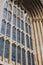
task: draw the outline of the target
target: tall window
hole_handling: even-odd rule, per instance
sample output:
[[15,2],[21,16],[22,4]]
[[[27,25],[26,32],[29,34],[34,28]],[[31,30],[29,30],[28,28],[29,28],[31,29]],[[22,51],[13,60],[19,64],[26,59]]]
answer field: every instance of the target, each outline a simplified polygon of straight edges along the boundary
[[12,10],[12,5],[10,4],[8,4],[8,9],[11,10]]
[[21,18],[23,18],[23,11],[21,11]]
[[13,25],[16,25],[16,16],[14,14],[13,19]]
[[13,13],[16,14],[16,7],[14,5],[13,9]]
[[4,9],[3,16],[6,20],[7,17],[7,11],[8,10]]
[[18,63],[21,63],[21,49],[18,45],[17,50],[17,59]]
[[20,17],[20,11],[21,10],[17,9],[17,16]]
[[14,26],[12,29],[12,39],[16,41],[16,28]]
[[33,52],[31,55],[32,61],[32,65],[35,65],[34,58]]
[[11,27],[9,23],[8,22],[6,32],[6,36],[10,37],[10,32],[11,28],[10,30]]
[[11,21],[11,12],[8,11],[8,21],[12,22]]
[[30,47],[33,51],[33,46],[32,39],[30,36]]
[[26,60],[25,55],[25,51],[26,50],[22,49],[22,65],[26,65]]
[[17,30],[17,42],[20,43],[20,32],[21,31]]
[[29,33],[31,36],[31,28],[29,24]]
[[21,32],[21,42],[24,46],[24,34],[25,33]]
[[5,58],[9,58],[9,54],[10,44],[8,40],[6,40],[5,43],[5,56],[4,54]]
[[28,61],[28,65],[31,65],[31,61],[30,52],[28,50],[27,55]]
[[26,29],[26,33],[28,33],[28,24],[26,22],[25,27]]
[[0,56],[4,55],[3,54],[3,50],[4,42],[3,38],[0,38]]
[[4,4],[4,8],[7,8],[8,7],[8,3],[7,0]]
[[21,29],[24,30],[24,23],[21,19]]
[[20,28],[20,20],[21,19],[17,18],[17,27]]
[[5,34],[6,23],[3,19],[2,22],[1,33],[4,34]]
[[28,48],[30,47],[29,44],[29,38],[27,34],[26,37],[26,44]]
[[12,44],[12,61],[16,61],[16,45],[14,44]]

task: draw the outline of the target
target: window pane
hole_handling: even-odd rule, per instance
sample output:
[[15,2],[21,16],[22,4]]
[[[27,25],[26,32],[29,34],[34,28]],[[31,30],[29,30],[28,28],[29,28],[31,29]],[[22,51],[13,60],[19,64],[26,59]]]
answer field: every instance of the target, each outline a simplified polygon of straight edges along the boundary
[[29,24],[29,33],[31,36],[31,28]]
[[20,11],[21,10],[17,9],[17,16],[20,17]]
[[19,64],[21,61],[21,51],[20,47],[17,47],[17,60]]
[[13,9],[13,13],[16,14],[16,7],[14,5]]
[[29,38],[27,34],[26,36],[26,44],[29,49]]
[[4,4],[4,8],[7,8],[8,7],[8,3],[7,0]]
[[20,32],[21,31],[17,30],[17,42],[20,43]]
[[21,19],[21,29],[24,30],[24,23]]
[[25,54],[25,50],[23,48],[22,50],[22,65],[26,65]]
[[16,25],[16,16],[13,16],[13,25]]
[[26,22],[25,27],[26,29],[26,33],[28,33],[28,24]]
[[20,27],[20,20],[21,19],[17,18],[17,27],[21,28]]
[[30,46],[33,51],[33,46],[32,39],[30,36]]
[[16,61],[16,47],[13,43],[12,48],[12,61]]
[[8,10],[4,9],[3,16],[6,20],[7,17],[7,11]]
[[3,38],[0,38],[0,55],[1,57],[3,53],[3,49],[4,43],[3,45],[4,41]]
[[5,41],[5,58],[9,58],[9,48],[10,44],[9,41]]
[[8,10],[8,21],[11,21],[11,14]]
[[12,29],[12,39],[16,41],[16,28],[14,26]]
[[22,43],[24,46],[24,34],[25,33],[21,32],[21,37]]
[[28,50],[27,55],[28,61],[28,65],[31,65],[31,61],[30,52]]
[[11,4],[8,4],[8,9],[11,10],[12,10],[12,8]]
[[5,32],[6,24],[4,20],[2,22],[1,33],[4,34],[5,34]]
[[10,30],[11,27],[9,23],[7,25],[6,34],[9,38],[10,36],[10,32],[11,28]]
[[33,52],[31,55],[32,59],[32,65],[35,65],[34,58]]
[[21,11],[21,18],[23,18],[23,11]]

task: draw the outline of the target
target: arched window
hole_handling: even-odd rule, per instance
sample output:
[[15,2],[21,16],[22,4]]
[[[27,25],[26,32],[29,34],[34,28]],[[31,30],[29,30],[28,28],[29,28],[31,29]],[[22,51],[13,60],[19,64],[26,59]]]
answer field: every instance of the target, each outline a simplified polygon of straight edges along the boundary
[[4,55],[3,54],[3,50],[4,46],[3,48],[4,44],[4,39],[2,38],[0,38],[0,56]]
[[16,28],[14,26],[12,29],[12,39],[16,41]]
[[16,61],[16,45],[14,44],[12,44],[12,61]]
[[33,46],[32,39],[30,36],[30,47],[33,51]]
[[18,45],[17,50],[17,62],[20,63],[21,63],[21,49]]
[[29,37],[30,36],[26,35],[26,44],[28,48],[30,48],[29,43]]
[[6,36],[10,37],[11,26],[8,22],[7,24],[6,35]]
[[32,61],[32,65],[35,65],[34,58],[33,52],[31,55]]
[[8,4],[8,9],[11,10],[12,10],[12,5],[10,4]]
[[6,23],[3,19],[2,22],[1,33],[4,34],[5,34]]
[[9,58],[9,54],[10,44],[8,40],[6,40],[5,43],[5,56],[4,54],[5,58]]
[[7,8],[8,7],[8,3],[7,0],[4,4],[4,8]]
[[31,61],[30,52],[28,51],[27,53],[28,65],[31,65]]
[[25,51],[26,50],[22,49],[22,65],[26,65],[26,60],[25,55]]

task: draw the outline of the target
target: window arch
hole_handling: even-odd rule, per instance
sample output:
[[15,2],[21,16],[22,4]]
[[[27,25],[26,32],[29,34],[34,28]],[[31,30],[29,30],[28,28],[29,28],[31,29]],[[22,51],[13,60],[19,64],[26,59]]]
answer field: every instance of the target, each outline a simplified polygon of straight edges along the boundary
[[27,53],[28,65],[31,65],[31,61],[30,52],[28,51]]
[[2,38],[0,38],[0,56],[4,55],[3,54],[4,43],[4,39]]
[[20,63],[21,63],[21,49],[18,45],[17,50],[17,62]]
[[26,60],[25,55],[25,51],[26,50],[22,49],[22,65],[26,65]]
[[6,23],[5,20],[2,20],[2,24],[1,31],[2,34],[5,34]]
[[8,3],[9,2],[5,1],[4,6],[4,8],[7,8],[8,7]]
[[16,61],[16,45],[14,44],[12,44],[12,61]]
[[7,39],[5,42],[5,56],[4,54],[5,58],[9,58],[9,55],[10,43]]

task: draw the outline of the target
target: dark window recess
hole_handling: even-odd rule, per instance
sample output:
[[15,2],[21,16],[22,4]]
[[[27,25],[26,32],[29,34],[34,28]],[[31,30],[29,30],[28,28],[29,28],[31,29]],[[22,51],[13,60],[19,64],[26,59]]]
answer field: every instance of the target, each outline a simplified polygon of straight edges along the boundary
[[19,47],[17,47],[17,59],[18,63],[21,63],[21,48]]
[[16,61],[16,45],[12,44],[12,61]]

